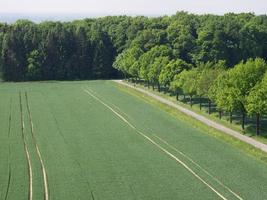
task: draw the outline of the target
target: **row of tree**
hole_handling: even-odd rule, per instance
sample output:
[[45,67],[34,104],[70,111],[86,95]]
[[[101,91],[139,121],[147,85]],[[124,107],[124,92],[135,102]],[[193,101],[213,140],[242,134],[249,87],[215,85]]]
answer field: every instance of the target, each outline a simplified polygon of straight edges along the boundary
[[[267,15],[256,16],[250,13],[235,14],[230,13],[223,16],[211,15],[196,15],[178,11],[177,15],[150,18],[141,16],[137,17],[119,16],[80,20],[66,23],[54,22],[45,22],[38,24],[25,20],[20,20],[13,24],[0,24],[0,67],[4,79],[10,81],[37,80],[57,79],[61,80],[109,78],[116,78],[119,74],[111,67],[115,59],[122,60],[126,57],[124,69],[118,67],[119,61],[114,62],[114,66],[119,69],[126,75],[136,77],[140,67],[140,72],[145,79],[154,79],[151,74],[146,73],[152,64],[153,58],[162,57],[157,59],[157,63],[166,62],[166,58],[175,62],[185,62],[186,68],[192,66],[197,67],[199,63],[216,62],[224,59],[227,66],[232,67],[242,60],[259,57],[267,59]],[[125,73],[128,68],[132,68],[130,73]],[[153,69],[158,71],[155,63]],[[138,60],[138,64],[132,60]]]
[[[199,67],[184,71],[179,74],[176,74],[171,84],[171,90],[177,94],[182,91],[184,94],[188,94],[190,97],[190,102],[192,102],[192,97],[196,96],[207,99],[209,104],[208,112],[210,113],[210,108],[211,102],[215,103],[216,107],[219,112],[219,118],[221,118],[223,112],[228,112],[230,121],[232,124],[232,113],[238,111],[242,116],[241,124],[244,131],[245,125],[245,120],[247,115],[256,115],[257,122],[256,123],[256,130],[258,135],[259,133],[260,117],[267,113],[267,63],[262,59],[258,58],[254,60],[250,59],[245,62],[242,62],[238,64],[233,68],[227,70],[223,62],[216,63],[214,64],[208,63]],[[200,103],[200,109],[201,107],[201,101]]]
[[242,129],[245,125],[245,119],[247,115],[257,114],[257,133],[259,133],[259,126],[260,116],[267,113],[264,92],[266,78],[263,78],[266,70],[265,60],[267,59],[267,15],[256,16],[250,13],[234,14],[230,13],[223,16],[209,15],[194,15],[182,12],[180,12],[171,17],[153,18],[151,23],[138,32],[136,37],[130,42],[126,43],[124,50],[120,52],[112,66],[120,71],[126,77],[130,77],[135,80],[141,79],[145,81],[148,86],[157,87],[159,91],[163,88],[171,90],[177,94],[182,93],[189,96],[191,104],[194,96],[202,97],[200,99],[207,99],[209,103],[209,112],[212,103],[217,105],[220,118],[223,112],[229,112],[230,121],[232,121],[232,115],[234,111],[238,111],[242,113]]
[[147,85],[153,87],[157,86],[159,92],[162,89],[172,91],[176,96],[179,101],[179,94],[188,95],[192,107],[193,97],[198,97],[200,100],[200,110],[204,99],[208,102],[208,111],[210,115],[211,103],[215,104],[221,118],[223,112],[228,112],[231,124],[233,112],[238,112],[242,113],[242,118],[241,122],[243,130],[245,127],[245,120],[247,115],[256,115],[257,123],[256,131],[259,135],[260,126],[260,117],[267,113],[267,64],[264,59],[259,58],[253,59],[249,59],[245,62],[243,61],[231,68],[227,67],[224,61],[201,63],[195,67],[180,59],[170,59],[167,46],[158,46],[145,53],[140,56],[142,52],[137,48],[128,49],[118,56],[113,66],[120,70],[129,77],[136,81],[140,79],[145,80]]

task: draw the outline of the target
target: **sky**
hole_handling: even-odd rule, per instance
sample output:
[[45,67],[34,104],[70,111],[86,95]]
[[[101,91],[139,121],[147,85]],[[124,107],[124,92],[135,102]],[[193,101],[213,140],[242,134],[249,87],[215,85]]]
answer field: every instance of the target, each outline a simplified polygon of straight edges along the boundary
[[47,16],[51,17],[68,16],[72,17],[76,16],[83,17],[97,16],[116,15],[144,15],[151,16],[170,15],[174,14],[178,11],[187,11],[191,13],[203,14],[207,13],[218,14],[223,14],[229,12],[233,12],[237,13],[244,12],[253,12],[256,14],[267,14],[267,0],[0,0],[0,18],[6,16],[6,17],[27,16]]

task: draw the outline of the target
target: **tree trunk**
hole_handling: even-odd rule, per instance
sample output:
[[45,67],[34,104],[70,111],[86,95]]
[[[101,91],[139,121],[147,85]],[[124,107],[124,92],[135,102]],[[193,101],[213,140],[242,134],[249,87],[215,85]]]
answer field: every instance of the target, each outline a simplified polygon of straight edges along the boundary
[[192,108],[192,95],[190,95],[190,105]]
[[242,130],[246,129],[245,128],[245,122],[246,114],[244,113],[242,113]]
[[211,114],[211,101],[209,99],[208,106],[208,114]]
[[200,98],[200,102],[199,107],[201,111],[202,109],[202,98]]
[[152,83],[152,88],[154,92],[155,87],[154,89],[154,83]]
[[229,112],[229,120],[231,124],[232,122],[232,112]]
[[166,94],[167,90],[167,85],[164,85],[164,94]]
[[157,83],[159,93],[160,91],[161,93],[161,88],[159,83]]
[[179,94],[180,93],[176,92],[176,100],[179,101]]
[[260,135],[260,129],[259,131],[260,127],[260,116],[261,115],[257,114],[256,119],[256,132],[257,136]]
[[223,118],[222,117],[222,112],[223,111],[219,110],[219,119]]

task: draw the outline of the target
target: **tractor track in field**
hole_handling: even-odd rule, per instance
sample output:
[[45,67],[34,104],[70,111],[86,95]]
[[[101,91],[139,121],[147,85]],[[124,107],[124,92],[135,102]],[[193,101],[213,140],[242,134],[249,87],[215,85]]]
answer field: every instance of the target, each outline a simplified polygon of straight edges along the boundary
[[181,155],[189,161],[196,166],[203,172],[210,177],[216,182],[228,191],[238,199],[241,200],[243,200],[243,198],[241,197],[227,186],[221,181],[205,169],[197,163],[191,158],[184,153],[179,150],[160,137],[155,134],[152,135],[159,140],[164,144],[165,144],[169,147],[176,152]]
[[8,136],[9,144],[8,159],[8,179],[6,191],[5,196],[5,200],[7,200],[9,192],[11,179],[11,173],[12,175],[11,168],[11,163],[10,159],[11,153],[11,149],[10,145],[11,147],[10,140],[11,129],[12,113],[12,98],[10,98],[9,116],[8,121]]
[[25,127],[23,113],[22,103],[22,99],[21,92],[19,92],[19,98],[20,110],[21,126],[22,140],[23,138],[24,150],[26,155],[28,167],[29,183],[28,200],[32,200],[33,194],[33,179],[32,166],[30,156],[27,145],[25,137]]
[[42,171],[43,178],[44,194],[44,200],[49,200],[49,196],[48,181],[47,175],[43,160],[41,154],[41,153],[38,146],[35,134],[34,129],[32,118],[32,116],[27,92],[25,92],[25,96],[27,109],[28,115],[30,120],[31,134],[35,148],[37,154],[39,159]]
[[[216,189],[215,189],[213,185],[211,185],[201,177],[185,163],[178,158],[151,138],[139,130],[126,119],[119,113],[116,111],[114,109],[104,102],[98,97],[93,94],[91,89],[90,91],[83,88],[84,92],[86,93],[102,104],[110,110],[116,115],[129,126],[136,131],[136,132],[147,140],[173,159],[181,165],[194,176],[201,182],[205,185],[219,197],[224,200],[229,200]],[[220,181],[219,180],[204,169],[198,164],[190,158],[178,150],[176,148],[175,151],[181,154],[186,158],[197,166],[201,169],[204,170],[204,174],[205,173],[211,177],[218,183],[226,189],[239,200],[243,200],[243,198],[241,197],[230,189],[230,188],[226,186]],[[156,136],[161,142],[166,144],[164,140]],[[174,147],[167,143],[167,146],[171,147],[172,150]]]
[[[61,130],[59,126],[58,121],[55,116],[53,112],[51,110],[50,112],[53,117],[54,118],[57,129],[57,131],[62,138],[64,142],[65,145],[69,147],[70,146]],[[89,180],[85,178],[85,181],[87,185],[88,192],[90,192],[92,199],[95,200],[95,197],[92,190],[91,191],[91,186],[89,181],[87,181]],[[81,163],[74,157],[72,157],[74,161],[77,165],[82,175],[83,172]]]
[[[123,116],[129,120],[134,121],[134,119],[122,110],[117,106],[116,105],[111,103],[112,102],[109,102],[112,107],[116,109],[114,110],[116,110],[122,114]],[[98,96],[98,94],[92,90],[87,87],[85,88],[88,90],[96,96]],[[82,87],[82,89],[86,89],[84,88]],[[103,99],[102,97],[101,99]],[[106,101],[105,99],[104,101]]]
[[[49,107],[49,111],[55,122],[56,128],[58,133],[63,140],[64,144],[69,147],[70,147],[69,143],[65,137],[61,129],[60,128],[59,123],[54,113],[50,107],[51,106],[47,106]],[[91,185],[87,178],[81,177],[85,180],[87,187],[88,192],[90,193],[93,200],[95,200],[96,199],[94,193],[93,195],[93,190],[91,190]],[[74,161],[77,165],[79,169],[81,174],[83,174],[83,171],[81,163],[75,158],[77,157],[71,156]],[[45,100],[45,96],[42,92],[43,97],[44,95],[44,100]],[[48,104],[49,105],[50,104],[46,101],[45,101],[47,105]]]

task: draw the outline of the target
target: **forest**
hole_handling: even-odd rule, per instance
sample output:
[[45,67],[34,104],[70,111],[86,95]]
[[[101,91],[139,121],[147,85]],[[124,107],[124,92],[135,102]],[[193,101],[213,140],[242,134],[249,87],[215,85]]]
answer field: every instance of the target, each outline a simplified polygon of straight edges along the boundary
[[175,65],[181,64],[181,69],[186,68],[197,67],[203,63],[224,61],[227,68],[231,68],[237,64],[250,58],[267,58],[267,15],[257,16],[251,13],[234,14],[230,13],[223,16],[213,15],[196,15],[185,12],[177,12],[176,15],[159,17],[144,17],[116,16],[79,20],[71,22],[50,22],[34,23],[27,20],[19,20],[12,24],[0,23],[0,67],[3,79],[7,81],[52,80],[106,79],[114,78],[122,76],[112,66],[119,70],[125,75],[147,79],[146,70],[155,63],[163,65],[170,60]]
[[0,68],[2,79],[6,81],[68,80],[74,80],[109,79],[125,77],[137,81],[143,80],[149,86],[170,91],[176,94],[178,99],[180,94],[189,95],[191,104],[194,96],[205,98],[208,102],[216,104],[220,117],[222,112],[229,112],[230,123],[233,111],[239,111],[242,115],[242,127],[244,127],[246,115],[257,115],[257,131],[259,135],[259,125],[260,117],[267,113],[267,66],[266,62],[267,56],[267,16],[250,13],[243,13],[239,14],[229,13],[222,16],[209,14],[203,15],[192,14],[185,12],[177,12],[174,16],[151,17],[139,16],[135,17],[125,16],[112,16],[80,20],[69,22],[50,22],[34,23],[27,20],[19,20],[12,24],[0,23]]

